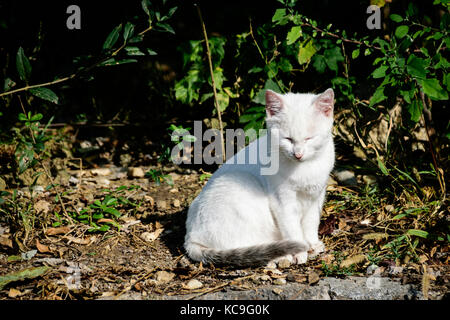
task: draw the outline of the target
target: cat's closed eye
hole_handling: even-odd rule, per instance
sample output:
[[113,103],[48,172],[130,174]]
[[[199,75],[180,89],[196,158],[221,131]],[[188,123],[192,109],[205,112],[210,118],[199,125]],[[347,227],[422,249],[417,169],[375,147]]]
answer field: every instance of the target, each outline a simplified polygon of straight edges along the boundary
[[306,137],[304,140],[305,142],[312,139],[314,137]]
[[289,137],[284,138],[289,141],[291,143],[293,143],[293,139]]

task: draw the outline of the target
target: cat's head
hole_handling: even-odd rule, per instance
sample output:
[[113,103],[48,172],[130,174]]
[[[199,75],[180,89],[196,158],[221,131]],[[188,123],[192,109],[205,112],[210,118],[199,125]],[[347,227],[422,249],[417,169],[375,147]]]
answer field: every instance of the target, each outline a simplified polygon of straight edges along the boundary
[[320,153],[322,148],[327,145],[332,138],[331,133],[333,125],[334,93],[332,89],[328,89],[319,95],[310,94],[289,93],[282,95],[269,90],[266,91],[266,121],[268,129],[272,131],[276,131],[279,138],[279,148],[280,152],[293,161],[307,161],[313,159]]

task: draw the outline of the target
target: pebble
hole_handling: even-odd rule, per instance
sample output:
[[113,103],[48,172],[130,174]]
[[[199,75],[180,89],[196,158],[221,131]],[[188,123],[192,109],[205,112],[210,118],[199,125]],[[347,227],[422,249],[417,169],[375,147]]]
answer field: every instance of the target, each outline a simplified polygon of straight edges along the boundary
[[170,272],[164,271],[157,271],[155,274],[155,280],[156,280],[158,284],[166,283],[172,280],[175,276],[175,274]]
[[143,169],[138,167],[130,167],[128,170],[128,177],[133,178],[141,178],[145,177],[145,173]]
[[177,208],[179,208],[181,205],[180,201],[177,199],[176,198],[173,202],[173,206]]
[[97,168],[90,170],[91,174],[101,176],[107,176],[112,174],[112,171],[108,168]]
[[273,282],[273,284],[278,285],[282,285],[286,284],[286,279],[282,278],[276,278]]
[[157,209],[159,210],[163,210],[167,209],[167,204],[165,200],[160,200],[156,202]]
[[185,286],[185,288],[190,290],[199,289],[199,288],[203,287],[203,283],[196,279],[191,279]]

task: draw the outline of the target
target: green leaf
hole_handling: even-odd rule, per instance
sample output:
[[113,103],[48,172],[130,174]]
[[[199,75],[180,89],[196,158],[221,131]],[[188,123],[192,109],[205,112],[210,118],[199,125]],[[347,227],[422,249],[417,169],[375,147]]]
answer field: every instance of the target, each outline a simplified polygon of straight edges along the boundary
[[110,66],[124,64],[129,63],[133,63],[138,61],[135,59],[128,59],[116,60],[113,58],[111,58],[99,64],[99,66]]
[[157,22],[159,23],[156,23],[156,26],[162,29],[162,31],[168,32],[174,34],[175,34],[175,33],[174,29],[168,24],[164,23]]
[[141,52],[139,48],[134,46],[128,46],[124,48],[126,49],[127,55],[134,56],[142,56],[146,54],[142,52]]
[[38,113],[31,117],[31,122],[35,122],[41,120],[43,117],[44,116],[40,113]]
[[131,37],[133,36],[134,30],[135,25],[128,21],[124,28],[124,32],[123,35],[124,41],[126,41]]
[[323,55],[315,55],[313,58],[313,66],[319,73],[323,73],[325,70],[327,65],[325,59]]
[[324,52],[324,56],[327,66],[332,70],[336,72],[338,71],[338,62],[344,61],[344,59],[339,46],[338,48],[337,46],[330,49],[325,50]]
[[43,87],[37,87],[39,88],[34,88],[30,89],[30,92],[35,96],[47,101],[51,102],[55,104],[58,104],[59,100],[58,96],[51,90],[47,88]]
[[409,229],[407,232],[408,235],[412,235],[424,238],[428,238],[429,234],[428,232],[422,230],[416,229]]
[[312,57],[317,51],[313,44],[313,40],[312,38],[308,38],[299,45],[299,49],[297,58],[300,65],[307,63],[309,63]]
[[287,45],[291,45],[292,44],[302,35],[302,31],[301,26],[295,26],[291,28],[287,35]]
[[408,59],[407,62],[407,71],[411,76],[423,79],[426,78],[427,70],[425,69],[429,66],[429,61],[426,60],[418,57],[413,54],[411,54]]
[[21,113],[18,114],[18,119],[21,121],[27,121],[28,119],[28,118],[25,114]]
[[151,55],[157,55],[157,52],[154,51],[148,48],[146,49],[148,54]]
[[380,102],[386,99],[387,98],[384,94],[384,86],[380,85],[375,92],[370,100],[369,108],[370,107],[371,107],[375,104]]
[[21,281],[25,280],[26,279],[32,279],[38,277],[42,275],[46,272],[52,268],[45,266],[41,266],[43,267],[33,267],[9,273],[3,276],[0,276],[0,290],[1,290],[8,284],[12,282]]
[[382,78],[386,75],[386,71],[387,71],[389,67],[383,65],[379,67],[372,72],[372,77],[376,79],[378,78]]
[[423,107],[422,102],[416,99],[415,99],[408,105],[407,109],[410,114],[410,118],[413,122],[417,123],[419,121],[422,114]]
[[441,87],[439,82],[438,80],[434,78],[435,79],[428,79],[418,80],[421,85],[425,94],[429,96],[431,99],[436,100],[447,100],[448,98],[448,93]]
[[121,214],[117,209],[111,208],[106,208],[104,211],[111,214],[117,218],[118,218],[122,215]]
[[390,17],[391,20],[398,23],[403,21],[403,19],[400,15],[396,14],[391,14]]
[[359,48],[352,51],[352,59],[356,59],[359,55],[360,54],[360,50]]
[[19,76],[19,78],[23,81],[28,82],[29,78],[30,78],[32,69],[29,60],[26,56],[22,47],[19,47],[16,57],[16,66]]
[[378,156],[377,158],[377,163],[379,168],[382,172],[385,175],[389,175],[389,173],[386,167],[382,161]]
[[112,48],[118,40],[119,34],[122,28],[122,23],[114,28],[108,36],[103,45],[103,50],[108,50]]
[[280,8],[276,10],[275,13],[272,18],[272,22],[280,22],[286,15],[286,9],[282,8]]
[[146,14],[150,17],[150,12],[148,7],[149,3],[149,1],[147,0],[142,0],[141,2],[142,8]]
[[409,27],[405,25],[400,25],[402,26],[397,27],[395,31],[395,36],[400,39],[404,37],[408,32],[409,31]]

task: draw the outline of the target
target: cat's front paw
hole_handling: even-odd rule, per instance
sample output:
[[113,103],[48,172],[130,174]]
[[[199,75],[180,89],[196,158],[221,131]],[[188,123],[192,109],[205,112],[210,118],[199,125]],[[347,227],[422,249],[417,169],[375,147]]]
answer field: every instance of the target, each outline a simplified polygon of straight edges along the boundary
[[318,241],[318,242],[311,245],[309,250],[308,252],[310,257],[315,257],[321,253],[325,251],[325,247],[322,241]]
[[306,252],[301,252],[293,256],[295,264],[303,264],[307,262],[308,256],[308,252],[304,251]]

